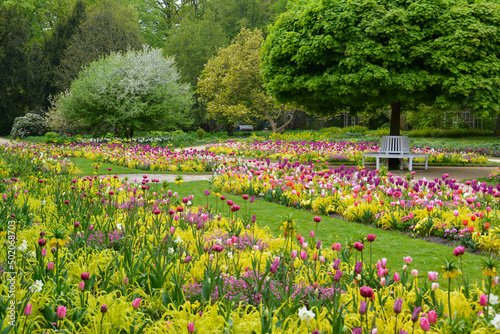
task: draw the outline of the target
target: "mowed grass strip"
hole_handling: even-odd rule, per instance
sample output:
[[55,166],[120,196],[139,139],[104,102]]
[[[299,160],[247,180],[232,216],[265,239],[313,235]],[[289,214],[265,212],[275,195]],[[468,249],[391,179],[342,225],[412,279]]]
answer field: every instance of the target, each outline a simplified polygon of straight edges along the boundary
[[[448,286],[448,281],[442,278],[443,272],[441,268],[447,258],[453,258],[458,261],[453,255],[454,244],[444,245],[406,236],[397,231],[380,229],[363,224],[336,219],[324,215],[314,214],[309,211],[296,209],[259,199],[254,201],[251,207],[252,214],[256,215],[257,222],[263,226],[267,226],[275,237],[283,236],[283,232],[279,228],[283,221],[283,217],[291,213],[297,226],[297,232],[308,239],[309,232],[315,229],[314,215],[322,218],[315,238],[322,240],[322,247],[331,247],[332,243],[340,242],[344,245],[347,240],[356,240],[370,234],[376,235],[376,240],[372,243],[373,261],[383,258],[387,258],[391,276],[396,272],[402,273],[402,268],[404,264],[403,257],[408,256],[412,257],[413,261],[408,270],[417,269],[419,273],[418,278],[421,283],[428,280],[427,271],[435,271],[439,273],[438,283],[444,288]],[[178,191],[180,196],[194,195],[193,205],[206,205],[207,201],[204,191],[209,189],[209,181],[194,181],[180,184],[170,184],[169,188],[173,191]],[[463,258],[463,269],[465,276],[472,283],[480,283],[483,278],[481,266],[482,255],[466,252]],[[240,216],[244,214],[245,203],[241,196],[224,193],[226,197],[241,207]],[[210,206],[214,207],[217,200],[219,211],[221,206],[227,216],[228,205],[210,193],[208,197]],[[364,257],[366,266],[369,264],[369,244],[365,243]],[[459,276],[452,281],[452,289],[462,282],[462,276]],[[247,209],[250,204],[247,200]]]

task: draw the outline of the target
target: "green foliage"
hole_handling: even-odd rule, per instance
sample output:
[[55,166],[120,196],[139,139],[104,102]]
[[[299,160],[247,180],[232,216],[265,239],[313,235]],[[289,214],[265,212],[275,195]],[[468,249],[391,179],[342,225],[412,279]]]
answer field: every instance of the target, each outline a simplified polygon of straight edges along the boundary
[[361,126],[358,125],[354,126],[350,126],[343,128],[342,128],[341,132],[345,134],[348,133],[366,133],[368,130],[368,128],[364,126]]
[[271,94],[281,101],[294,101],[306,106],[312,112],[328,114],[349,106],[352,111],[362,111],[367,105],[382,107],[389,105],[406,107],[415,103],[435,104],[444,109],[463,102],[478,113],[493,114],[500,112],[500,61],[497,56],[500,52],[500,36],[497,32],[500,24],[500,8],[497,2],[477,1],[473,2],[436,0],[387,1],[342,0],[334,1],[312,0],[308,1],[294,1],[289,4],[289,10],[280,16],[263,45],[263,77]]
[[130,51],[125,54],[114,53],[93,63],[82,71],[76,80],[71,84],[70,94],[61,98],[61,108],[64,115],[73,120],[80,120],[95,133],[101,134],[111,131],[132,137],[135,131],[139,131],[159,129],[170,129],[189,126],[191,121],[188,113],[192,105],[192,98],[189,86],[179,83],[179,76],[172,58],[166,59],[162,57],[161,50],[145,48],[141,51]]
[[73,79],[76,78],[81,69],[103,56],[111,54],[113,52],[125,52],[129,50],[138,50],[142,47],[143,41],[141,37],[137,18],[137,14],[132,7],[125,4],[123,0],[104,0],[99,2],[89,10],[85,19],[80,25],[78,31],[71,39],[58,68],[56,75],[56,82],[57,86],[61,91],[69,88]]
[[44,72],[46,68],[37,43],[30,44],[30,23],[27,18],[17,7],[9,6],[2,6],[0,3],[0,113],[2,116],[0,120],[0,135],[5,135],[9,133],[15,118],[24,115],[26,110],[35,109],[40,105],[42,99],[40,95],[41,87],[44,86],[46,77]]
[[258,30],[252,31],[244,28],[228,48],[218,50],[217,56],[209,60],[198,83],[198,91],[201,100],[207,103],[207,117],[225,125],[228,133],[232,132],[237,123],[245,124],[252,123],[254,118],[266,118],[272,126],[274,132],[283,130],[285,125],[278,129],[272,118],[280,118],[289,111],[290,107],[276,102],[273,98],[266,94],[260,72],[260,55],[262,39],[262,32]]
[[24,117],[17,117],[14,122],[10,135],[14,138],[24,138],[30,136],[37,136],[44,135],[47,127],[45,119],[41,116],[36,114],[31,113],[27,113]]
[[197,135],[199,140],[202,140],[205,136],[205,131],[203,129],[199,128],[196,131]]
[[58,133],[54,132],[46,132],[45,135],[44,142],[49,143],[57,143],[61,141],[62,139],[60,135]]
[[86,11],[85,1],[81,0],[78,0],[75,4],[70,15],[57,21],[54,28],[49,36],[45,41],[43,45],[43,52],[50,65],[50,81],[46,91],[47,96],[52,95],[56,95],[59,91],[54,82],[57,68],[60,64],[64,54],[64,52],[81,23],[85,19]]
[[216,53],[217,49],[223,46],[227,40],[220,24],[215,21],[211,13],[206,13],[203,19],[199,20],[185,19],[175,28],[172,36],[167,39],[165,46],[165,53],[175,57],[181,76],[182,81],[195,86],[204,66],[210,58]]
[[454,138],[477,137],[487,137],[492,135],[492,131],[487,131],[476,129],[441,129],[431,128],[427,127],[429,128],[417,129],[406,132],[404,133],[410,137],[425,137],[448,138]]

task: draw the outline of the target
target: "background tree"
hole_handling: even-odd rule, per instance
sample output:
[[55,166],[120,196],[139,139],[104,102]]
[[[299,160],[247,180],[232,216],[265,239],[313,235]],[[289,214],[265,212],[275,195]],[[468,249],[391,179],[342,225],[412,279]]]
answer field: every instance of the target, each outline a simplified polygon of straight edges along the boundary
[[45,41],[43,45],[43,52],[50,66],[50,72],[46,89],[45,90],[47,104],[45,105],[48,106],[48,95],[56,95],[60,92],[59,88],[55,85],[56,72],[61,63],[64,53],[68,46],[72,38],[78,30],[78,28],[86,16],[86,6],[84,0],[77,0],[71,12],[71,14],[66,17],[59,19],[56,23],[50,34]]
[[125,52],[130,49],[133,50],[138,50],[142,47],[143,41],[140,35],[140,31],[138,22],[137,15],[132,6],[127,5],[123,0],[104,0],[99,2],[89,10],[86,18],[80,25],[78,31],[71,39],[62,59],[56,74],[56,82],[57,86],[61,91],[68,88],[73,80],[78,74],[82,67],[87,65],[103,56],[119,51]]
[[253,31],[243,28],[241,32],[227,48],[220,49],[215,57],[209,60],[204,69],[198,84],[198,91],[201,99],[207,102],[207,118],[216,120],[225,125],[227,131],[232,134],[236,123],[247,123],[252,122],[252,118],[266,118],[274,131],[282,131],[291,122],[292,116],[279,129],[272,117],[281,118],[279,115],[290,111],[293,115],[293,109],[283,104],[277,104],[273,98],[266,94],[260,70],[261,64],[260,60],[261,44],[263,40],[262,32],[257,29]]
[[70,119],[80,121],[96,133],[104,133],[112,131],[132,137],[136,130],[163,130],[189,126],[191,122],[189,112],[193,101],[189,85],[179,83],[179,75],[172,58],[164,59],[160,49],[150,49],[146,47],[141,51],[130,51],[125,54],[114,53],[93,63],[84,69],[73,82],[69,94],[60,98],[62,113]]
[[288,11],[281,15],[263,45],[263,75],[271,94],[281,101],[294,101],[304,105],[313,112],[329,114],[348,105],[353,110],[362,110],[368,105],[377,107],[392,106],[390,135],[400,135],[400,111],[409,105],[423,103],[450,109],[458,103],[466,103],[478,114],[497,114],[500,110],[500,62],[497,56],[500,52],[500,8],[497,2],[479,1],[475,2],[434,0],[389,1],[385,0],[364,1],[360,0],[315,0],[291,2]]
[[30,43],[31,30],[29,21],[20,9],[14,6],[0,6],[0,121],[0,135],[9,134],[15,118],[22,116],[29,110],[37,109],[42,102],[43,96],[43,86],[45,85],[47,65],[44,61],[38,42]]

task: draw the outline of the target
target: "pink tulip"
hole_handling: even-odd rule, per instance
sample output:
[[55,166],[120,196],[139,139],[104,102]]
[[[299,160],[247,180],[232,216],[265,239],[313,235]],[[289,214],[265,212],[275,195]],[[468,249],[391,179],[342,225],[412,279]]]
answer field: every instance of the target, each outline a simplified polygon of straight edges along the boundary
[[431,285],[432,290],[438,290],[439,288],[439,283],[433,282]]
[[81,292],[82,291],[85,289],[85,282],[83,281],[81,281],[78,286],[78,288]]
[[412,276],[417,277],[418,275],[418,270],[417,269],[413,269],[411,272]]
[[51,271],[54,270],[54,264],[53,262],[49,262],[47,265],[47,270]]
[[32,304],[30,303],[28,304],[27,304],[24,310],[24,315],[28,316],[32,314]]
[[427,315],[429,322],[429,323],[434,324],[437,322],[437,315],[436,311],[432,310],[430,310],[427,314]]
[[303,251],[301,251],[300,256],[301,260],[304,260],[304,262],[307,258],[307,252]]
[[484,307],[486,307],[488,302],[487,299],[487,295],[483,294],[482,293],[479,300],[479,304]]
[[195,331],[195,327],[193,322],[189,322],[191,323],[188,323],[188,333],[194,333]]
[[430,326],[429,321],[427,318],[423,317],[420,318],[420,323],[421,329],[425,332],[429,331],[430,330]]
[[412,258],[408,256],[409,257],[404,257],[403,259],[406,264],[411,264],[413,259]]
[[309,235],[309,237],[314,238],[315,234],[314,230],[313,232],[312,230]]
[[339,251],[341,250],[341,244],[339,243],[334,243],[336,244],[333,244],[332,248],[334,249],[332,250]]
[[297,251],[296,250],[292,250],[291,254],[291,258],[294,259],[297,257]]
[[433,271],[429,272],[428,273],[428,279],[431,281],[436,281],[438,277],[438,273]]
[[394,273],[394,279],[393,277],[394,281],[395,282],[399,282],[400,280],[400,278],[399,273],[395,272],[397,273]]
[[314,216],[313,218],[314,222],[318,223],[319,222],[321,221],[321,217],[317,216]]
[[141,298],[136,298],[132,303],[132,307],[135,309],[139,308],[141,303]]
[[67,307],[62,306],[58,306],[57,311],[57,317],[58,319],[62,319],[66,317],[67,311]]
[[370,242],[371,242],[375,241],[376,236],[372,234],[368,234],[367,237],[367,241]]
[[459,246],[457,247],[453,250],[453,254],[458,257],[459,256],[460,256],[464,255],[465,251],[465,248],[463,246]]

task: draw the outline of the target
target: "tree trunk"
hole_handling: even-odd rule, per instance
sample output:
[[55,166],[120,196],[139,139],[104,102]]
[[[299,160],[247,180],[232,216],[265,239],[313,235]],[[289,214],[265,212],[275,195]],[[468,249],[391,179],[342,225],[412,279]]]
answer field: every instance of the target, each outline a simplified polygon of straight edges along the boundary
[[[392,136],[399,136],[400,134],[401,109],[401,104],[402,103],[399,102],[391,104],[392,111],[391,115],[390,134]],[[394,170],[399,169],[400,165],[400,160],[395,158],[391,159],[389,159],[389,170]]]
[[494,132],[494,134],[492,134],[496,137],[500,137],[500,114],[498,114],[496,122],[496,126]]
[[[276,122],[272,119],[270,115],[267,111],[268,110],[264,109],[264,114],[271,127],[271,128],[274,133],[283,133],[286,128],[292,121],[296,110],[295,109],[292,111],[292,115],[289,120],[279,127],[277,127]],[[285,118],[286,120],[286,115]]]

